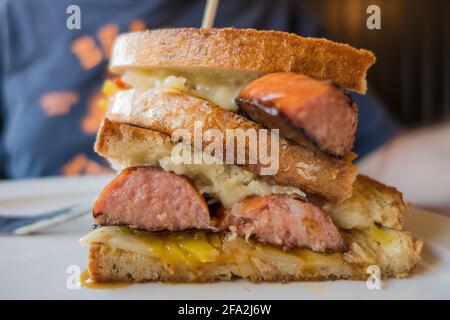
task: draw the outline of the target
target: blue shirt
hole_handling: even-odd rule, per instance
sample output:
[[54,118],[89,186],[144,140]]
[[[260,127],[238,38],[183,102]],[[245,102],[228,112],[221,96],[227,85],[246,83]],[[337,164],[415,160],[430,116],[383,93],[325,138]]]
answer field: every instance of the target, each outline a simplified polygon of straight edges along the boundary
[[[95,136],[102,114],[96,107],[100,88],[105,76],[111,44],[117,33],[146,28],[175,27],[200,27],[205,1],[165,0],[20,0],[9,1],[0,0],[0,176],[6,178],[18,178],[64,174],[71,175],[103,172],[108,169],[107,163],[93,152]],[[216,27],[234,26],[240,28],[274,29],[292,32],[305,36],[324,36],[322,29],[299,1],[267,0],[251,1],[227,0],[221,1],[215,23]],[[359,109],[359,126],[354,150],[362,156],[381,145],[395,133],[397,127],[384,110],[383,106],[370,92],[365,96],[353,95]],[[81,8],[81,30],[70,30],[66,27],[67,7],[73,3]]]

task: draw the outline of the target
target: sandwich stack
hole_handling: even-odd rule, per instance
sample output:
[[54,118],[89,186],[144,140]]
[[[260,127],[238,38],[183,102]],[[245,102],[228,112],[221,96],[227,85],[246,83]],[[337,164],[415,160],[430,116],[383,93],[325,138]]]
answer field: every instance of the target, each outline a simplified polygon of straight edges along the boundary
[[[306,38],[282,32],[233,29],[190,29],[163,29],[120,35],[116,41],[110,63],[110,71],[120,77],[115,83],[108,82],[106,92],[110,97],[106,116],[98,133],[95,150],[109,161],[118,174],[104,189],[94,205],[93,212],[97,228],[81,240],[90,246],[88,269],[92,280],[98,282],[141,282],[145,281],[204,282],[244,278],[254,282],[341,279],[366,279],[369,265],[379,266],[382,277],[404,277],[409,275],[419,260],[422,242],[403,230],[403,222],[407,207],[398,191],[357,173],[352,161],[356,156],[352,151],[357,125],[357,108],[346,91],[366,92],[366,72],[375,61],[373,53],[323,39]],[[267,152],[277,156],[268,160]]]

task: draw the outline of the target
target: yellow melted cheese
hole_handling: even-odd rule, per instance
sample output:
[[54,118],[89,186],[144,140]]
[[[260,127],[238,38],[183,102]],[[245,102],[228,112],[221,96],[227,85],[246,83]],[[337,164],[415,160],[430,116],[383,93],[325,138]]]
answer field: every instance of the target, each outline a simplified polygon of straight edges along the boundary
[[220,261],[234,261],[238,258],[260,257],[270,261],[299,264],[334,259],[338,258],[339,253],[324,254],[316,253],[307,249],[301,249],[286,251],[281,248],[272,245],[261,243],[252,239],[245,240],[235,234],[214,233],[206,231],[165,232],[155,233],[136,230],[120,226],[105,226],[91,232],[80,240],[82,246],[97,243],[101,243],[116,248],[158,258],[164,261],[176,264],[182,264],[193,267],[203,263],[211,263]]
[[387,245],[391,243],[394,240],[391,234],[384,230],[380,228],[376,227],[370,227],[372,228],[368,228],[365,232],[371,239],[381,244],[382,245]]
[[82,246],[93,243],[103,243],[115,248],[155,257],[159,258],[165,261],[178,263],[181,262],[191,265],[198,263],[214,262],[219,255],[219,251],[213,244],[217,244],[220,240],[217,235],[212,234],[208,235],[205,231],[174,233],[153,233],[131,229],[126,227],[116,226],[106,226],[93,231],[80,240]]

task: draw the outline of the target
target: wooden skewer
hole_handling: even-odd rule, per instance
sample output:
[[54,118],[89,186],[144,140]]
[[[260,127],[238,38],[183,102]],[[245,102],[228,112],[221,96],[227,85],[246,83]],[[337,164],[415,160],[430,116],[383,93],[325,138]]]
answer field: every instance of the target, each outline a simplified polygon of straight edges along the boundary
[[202,21],[202,28],[212,28],[213,26],[216,14],[219,1],[220,0],[207,0]]

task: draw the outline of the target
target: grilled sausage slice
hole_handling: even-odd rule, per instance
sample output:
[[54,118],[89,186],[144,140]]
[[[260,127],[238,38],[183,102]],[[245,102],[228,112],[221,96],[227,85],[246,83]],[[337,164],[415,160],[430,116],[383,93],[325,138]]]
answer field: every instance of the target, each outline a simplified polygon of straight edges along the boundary
[[321,150],[331,155],[341,157],[349,154],[353,146],[357,125],[357,110],[355,105],[347,94],[330,83],[316,80],[302,74],[290,73],[272,73],[255,80],[242,89],[236,102],[245,113],[255,121],[269,128],[278,128],[283,136],[304,146],[314,144]]
[[133,228],[142,229],[150,231],[180,231],[190,229],[208,229],[210,225],[209,209],[205,200],[186,177],[167,172],[157,167],[136,167],[126,169],[103,189],[94,206],[93,214],[97,224],[104,225],[127,225]]
[[312,204],[295,199],[285,195],[267,195],[269,196],[252,197],[234,205],[230,208],[222,211],[218,218],[218,228],[221,230],[229,230],[237,232],[238,235],[246,237],[253,236],[260,241],[284,247],[288,249],[299,247],[305,247],[317,252],[325,252],[346,251],[346,246],[345,241],[332,221],[322,210]]

